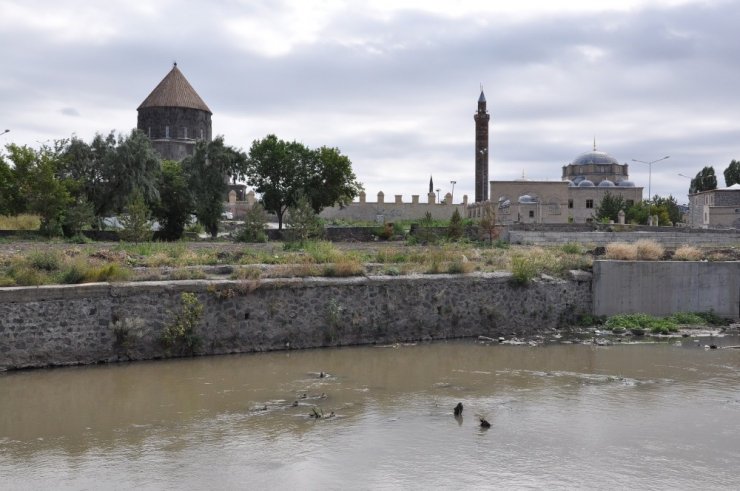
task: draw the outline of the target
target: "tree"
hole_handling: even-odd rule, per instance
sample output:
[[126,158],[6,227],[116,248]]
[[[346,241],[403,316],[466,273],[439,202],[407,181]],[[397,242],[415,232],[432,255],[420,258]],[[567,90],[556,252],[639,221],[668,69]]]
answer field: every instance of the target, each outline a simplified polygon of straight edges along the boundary
[[336,205],[345,206],[350,203],[363,189],[362,185],[358,182],[352,168],[351,160],[341,153],[339,149],[323,146],[311,152],[314,166],[311,170],[308,186],[303,188],[316,213],[320,213],[323,208]]
[[320,212],[324,207],[336,204],[344,205],[352,201],[362,189],[351,168],[351,161],[336,148],[322,147],[313,151],[298,142],[286,142],[273,135],[267,135],[264,139],[253,141],[246,164],[247,182],[261,194],[261,200],[265,209],[277,215],[279,228],[282,229],[284,212],[290,207],[295,206],[300,195],[305,194],[315,213]]
[[727,187],[740,183],[740,162],[733,159],[727,168],[723,172],[725,180],[726,186]]
[[321,221],[314,210],[307,196],[300,193],[295,204],[289,208],[287,223],[290,231],[290,238],[302,244],[310,238],[322,237],[324,229]]
[[717,181],[715,172],[712,166],[705,166],[691,181],[689,192],[689,194],[693,194],[699,192],[716,189],[717,187]]
[[136,189],[131,195],[131,199],[120,218],[123,228],[120,233],[121,239],[133,242],[143,242],[148,241],[152,238],[150,212],[143,194]]
[[246,211],[244,219],[244,227],[238,235],[237,240],[245,242],[264,242],[267,240],[267,236],[265,232],[265,228],[267,221],[267,215],[264,209],[260,203],[255,203],[251,208]]
[[483,213],[478,225],[488,236],[489,242],[493,243],[494,238],[498,237],[498,232],[496,222],[496,214],[494,206],[495,206],[492,202],[488,201],[483,204]]
[[246,160],[246,156],[242,152],[224,144],[223,137],[219,137],[210,142],[201,141],[197,145],[193,155],[185,159],[182,163],[195,204],[195,213],[199,221],[213,238],[217,236],[221,216],[227,188],[227,176],[239,176],[243,175]]
[[619,211],[626,211],[627,205],[622,195],[614,195],[607,191],[604,195],[600,203],[596,208],[594,217],[595,217],[597,221],[612,221],[616,223],[618,222]]
[[0,185],[4,190],[2,204],[4,211],[13,215],[24,213],[34,213],[39,215],[41,219],[41,231],[48,235],[60,235],[62,231],[61,227],[65,211],[70,203],[70,196],[65,186],[57,177],[60,161],[58,150],[45,145],[37,151],[29,147],[11,144],[6,147],[9,153],[8,160],[12,163],[12,167],[5,164],[3,172],[7,177],[7,182]]
[[453,241],[458,240],[462,237],[463,233],[463,229],[462,218],[457,208],[456,208],[451,216],[447,231],[447,237]]
[[93,203],[96,216],[105,216],[111,213],[120,213],[131,200],[133,194],[138,190],[150,206],[154,206],[159,198],[157,187],[161,165],[159,157],[147,136],[139,130],[133,130],[127,137],[117,136],[112,132],[104,137],[98,133],[90,144],[73,137],[65,147],[63,163],[60,172],[60,179],[77,181],[77,195],[84,195],[89,202]]
[[180,163],[175,161],[165,160],[162,164],[162,170],[159,180],[159,202],[154,206],[153,214],[160,224],[160,237],[165,240],[179,240],[182,236],[187,222],[194,208],[192,196],[187,178]]

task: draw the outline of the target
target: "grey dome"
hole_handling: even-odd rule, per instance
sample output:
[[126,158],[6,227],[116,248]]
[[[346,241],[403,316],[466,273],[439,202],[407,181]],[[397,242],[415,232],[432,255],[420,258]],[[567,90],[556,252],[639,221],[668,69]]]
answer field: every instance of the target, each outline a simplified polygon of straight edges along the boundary
[[613,182],[607,179],[603,179],[598,185],[598,187],[614,187],[615,185]]
[[634,182],[627,180],[622,180],[617,183],[617,186],[624,187],[635,187],[635,186]]
[[568,183],[568,187],[576,187],[576,184],[572,181],[567,179],[563,182],[567,182]]
[[580,155],[572,162],[574,165],[597,164],[620,164],[615,158],[604,152],[594,150],[594,151],[587,152]]
[[537,203],[537,199],[529,195],[526,194],[519,197],[518,200],[519,203]]
[[594,183],[591,181],[587,179],[584,179],[579,182],[578,187],[594,187]]

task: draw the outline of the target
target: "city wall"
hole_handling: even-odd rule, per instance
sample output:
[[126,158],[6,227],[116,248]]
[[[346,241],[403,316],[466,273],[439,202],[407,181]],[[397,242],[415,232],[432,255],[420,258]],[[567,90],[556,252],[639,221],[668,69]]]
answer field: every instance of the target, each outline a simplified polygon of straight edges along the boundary
[[567,280],[539,280],[526,287],[513,285],[507,273],[475,273],[468,275],[433,275],[394,277],[265,279],[260,281],[190,281],[0,288],[0,369],[163,358],[174,355],[161,342],[163,332],[183,309],[181,293],[193,293],[205,309],[195,332],[201,342],[195,353],[202,355],[346,345],[454,338],[484,335],[492,337],[515,334],[524,336],[573,322],[578,314],[590,313],[592,306],[590,274],[580,273]]

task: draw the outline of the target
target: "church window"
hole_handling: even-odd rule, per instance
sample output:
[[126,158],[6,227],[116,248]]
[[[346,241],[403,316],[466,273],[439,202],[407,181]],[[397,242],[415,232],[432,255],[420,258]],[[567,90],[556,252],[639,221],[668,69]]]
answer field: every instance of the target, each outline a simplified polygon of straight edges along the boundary
[[184,139],[186,139],[188,138],[188,134],[187,127],[183,127],[183,135]]
[[171,127],[167,126],[165,128],[165,138],[170,138],[170,128]]
[[594,204],[593,201],[593,199],[587,199],[586,202],[586,208],[588,209],[592,209]]

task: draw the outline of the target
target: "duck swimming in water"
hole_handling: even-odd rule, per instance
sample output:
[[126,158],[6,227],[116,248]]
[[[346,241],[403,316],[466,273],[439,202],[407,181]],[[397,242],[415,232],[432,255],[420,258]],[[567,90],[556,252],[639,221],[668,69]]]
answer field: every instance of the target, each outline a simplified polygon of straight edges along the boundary
[[461,416],[463,411],[463,404],[460,402],[458,402],[454,409],[454,416]]

